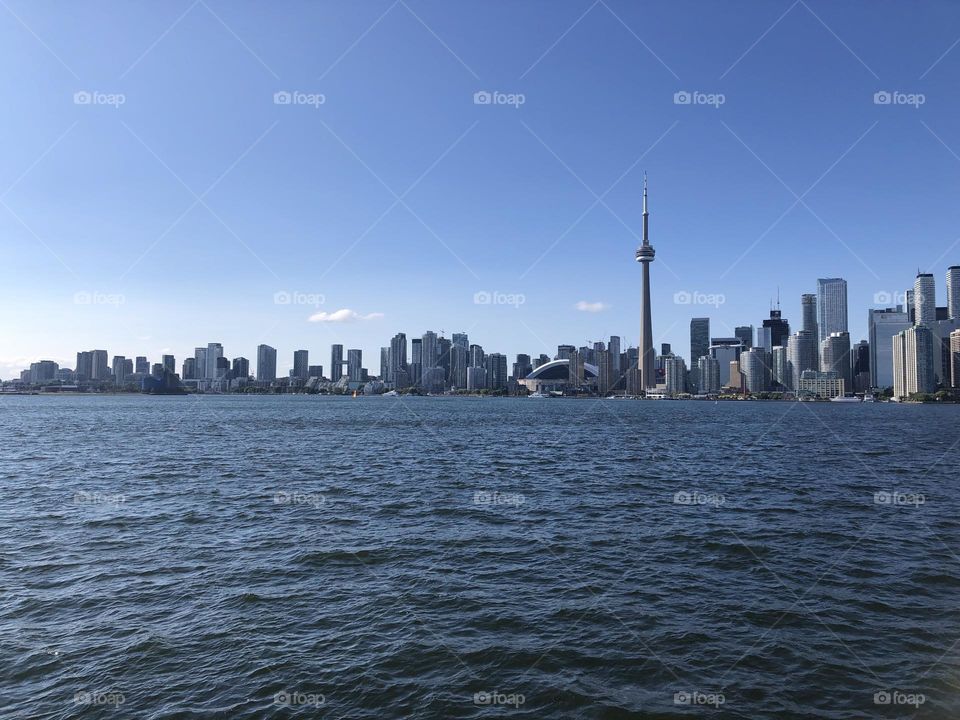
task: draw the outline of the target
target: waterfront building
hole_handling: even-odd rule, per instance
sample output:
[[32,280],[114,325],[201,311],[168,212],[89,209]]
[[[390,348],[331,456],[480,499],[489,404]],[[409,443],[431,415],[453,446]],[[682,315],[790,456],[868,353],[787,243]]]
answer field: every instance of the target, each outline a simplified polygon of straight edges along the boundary
[[338,382],[343,375],[343,344],[333,344],[331,347],[331,351],[330,376],[331,382]]
[[386,383],[390,381],[390,346],[382,346],[380,350],[380,380]]
[[197,379],[196,374],[196,361],[194,357],[189,357],[184,359],[182,367],[182,376],[183,380],[193,380]]
[[789,377],[789,370],[787,346],[773,346],[771,353],[771,389],[778,391],[782,391],[788,389],[792,384],[792,378]]
[[612,358],[612,353],[608,350],[604,349],[596,352],[596,366],[598,370],[597,383],[598,394],[604,396],[613,391],[615,385]]
[[845,395],[846,390],[844,379],[835,371],[829,371],[803,370],[798,381],[797,393],[798,397],[816,397],[826,399]]
[[[905,330],[905,342],[904,346],[905,358],[906,390],[908,395],[915,393],[931,393],[935,391],[936,387],[934,367],[934,336],[932,330],[920,323]],[[918,317],[921,317],[922,303],[917,303],[916,308]]]
[[112,362],[112,370],[115,384],[119,386],[124,384],[126,380],[126,358],[123,356],[114,356]]
[[847,291],[847,281],[841,278],[823,278],[817,280],[817,308],[818,312],[817,323],[818,333],[817,340],[818,344],[835,332],[848,332]]
[[937,318],[935,292],[935,283],[933,275],[929,273],[918,273],[915,280],[913,296],[915,324],[927,324],[935,322]]
[[948,319],[960,320],[960,266],[950,266],[946,273],[947,303]]
[[276,381],[276,359],[277,353],[276,349],[265,344],[260,344],[257,349],[257,381],[262,382],[272,382]]
[[790,329],[789,322],[782,318],[780,309],[770,309],[770,317],[763,321],[759,334],[758,345],[764,348],[768,353],[772,353],[773,346],[786,346],[787,339],[790,334]]
[[[207,352],[207,347],[195,347],[194,356],[196,371],[196,379],[205,379],[207,376],[207,362],[206,358]],[[146,374],[149,374],[149,366],[147,366]]]
[[743,393],[745,389],[745,380],[741,370],[739,360],[735,360],[729,362],[729,382],[723,387],[730,391],[736,393]]
[[824,371],[835,371],[844,380],[846,388],[852,389],[852,366],[850,352],[850,343],[849,332],[834,332],[822,341],[820,348],[820,369]]
[[293,360],[292,377],[306,381],[309,377],[309,355],[308,350],[302,349],[294,351]]
[[794,390],[798,390],[801,373],[807,370],[815,370],[819,367],[816,336],[807,331],[802,330],[795,333],[788,338],[787,351],[787,362],[788,366],[787,377],[791,379],[790,388]]
[[744,350],[746,350],[754,346],[754,328],[751,324],[746,326],[739,326],[735,328],[734,335],[740,342]]
[[467,368],[467,390],[472,391],[476,391],[484,389],[487,387],[486,378],[487,373],[486,368],[478,366],[471,366]]
[[905,310],[907,311],[910,324],[914,324],[916,321],[914,295],[914,289],[911,288],[905,291],[904,296]]
[[906,381],[906,337],[905,335],[906,329],[894,335],[892,339],[893,394],[892,397],[895,400],[901,400],[907,396]]
[[204,377],[207,379],[217,379],[217,374],[218,358],[223,357],[223,346],[219,343],[208,343],[206,350],[206,367]]
[[687,389],[686,387],[687,369],[686,364],[683,358],[670,354],[665,359],[665,389],[667,394],[674,395],[685,393]]
[[575,346],[571,345],[558,345],[557,356],[553,359],[569,359],[577,350]]
[[29,373],[29,382],[33,385],[51,382],[58,379],[58,374],[60,370],[58,363],[50,360],[42,360],[37,362],[31,363]]
[[76,353],[75,374],[77,382],[90,381],[92,374],[92,367],[93,359],[92,352],[88,351],[81,351]]
[[705,354],[698,359],[698,389],[701,394],[717,393],[721,390],[720,369],[718,359]]
[[[388,382],[393,383],[395,387],[403,387],[406,385],[399,385],[397,381],[397,376],[400,371],[406,373],[407,367],[407,339],[405,333],[399,332],[391,340],[389,361]],[[454,337],[456,342],[457,334]],[[465,338],[467,336],[463,335],[461,337]]]
[[411,361],[407,369],[410,383],[411,385],[419,387],[421,382],[422,369],[423,365],[422,338],[411,338]]
[[493,390],[506,389],[508,380],[507,365],[507,356],[500,353],[492,353],[487,356],[487,379],[488,387]]
[[466,333],[453,333],[451,339],[454,346],[462,347],[465,351],[469,353],[470,344]]
[[801,329],[812,334],[813,337],[819,338],[819,334],[817,324],[817,294],[801,294],[801,306],[802,318]]
[[852,368],[853,391],[859,393],[867,393],[871,387],[870,380],[871,375],[870,370],[870,347],[869,342],[865,340],[861,340],[851,351],[852,359],[853,363]]
[[453,388],[460,389],[465,389],[467,386],[467,370],[469,366],[469,348],[455,342],[451,349],[451,356],[450,383]]
[[[730,373],[731,363],[739,360],[740,355],[743,349],[743,346],[738,338],[713,338],[709,350],[710,357],[714,358],[718,362],[720,370],[720,383],[721,387],[726,387],[731,385],[731,377]],[[734,385],[739,386],[739,379],[735,377],[733,380]]]
[[960,388],[960,330],[955,330],[950,335],[950,356],[951,378],[951,387],[956,388]]
[[621,338],[618,336],[610,336],[607,348],[610,354],[611,370],[614,380],[619,377],[621,370],[620,360],[621,358]]
[[904,330],[912,324],[908,313],[899,305],[894,308],[876,309],[868,309],[868,330],[870,387],[876,389],[886,389],[894,386],[893,349],[893,337]]
[[93,380],[103,382],[111,379],[111,375],[108,362],[108,354],[106,350],[92,350],[92,370],[90,379]]
[[763,392],[769,390],[770,378],[770,364],[768,360],[767,353],[762,347],[755,347],[740,353],[740,369],[742,373],[745,390],[752,393]]
[[318,378],[318,379],[323,377],[323,365],[308,365],[308,378]]
[[477,344],[471,344],[469,350],[469,367],[485,367],[485,354],[481,345]]
[[170,354],[164,354],[161,359],[161,363],[166,371],[172,374],[176,374],[175,360],[175,356]]
[[248,379],[250,375],[249,364],[249,360],[244,357],[238,357],[233,359],[232,364],[232,374],[234,379]]
[[347,349],[347,379],[351,382],[363,382],[362,353],[362,349]]
[[518,354],[516,361],[513,366],[513,372],[512,374],[515,380],[520,380],[526,377],[533,369],[531,361],[530,355],[526,354]]
[[[536,368],[525,378],[519,381],[520,385],[524,386],[532,392],[564,391],[571,388],[576,388],[586,385],[595,385],[600,371],[596,365],[580,362],[579,367],[571,369],[571,364],[575,363],[574,358],[553,360]],[[633,388],[632,394],[639,394],[639,372],[635,367],[633,373],[636,384]]]
[[150,371],[150,367],[148,359],[144,356],[137,356],[135,360],[135,373],[139,375],[148,375]]

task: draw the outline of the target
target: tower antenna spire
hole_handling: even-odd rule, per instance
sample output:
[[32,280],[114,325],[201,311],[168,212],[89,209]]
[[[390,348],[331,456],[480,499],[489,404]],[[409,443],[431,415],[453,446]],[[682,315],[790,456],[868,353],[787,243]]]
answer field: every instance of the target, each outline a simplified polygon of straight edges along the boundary
[[648,208],[647,201],[648,203],[647,188],[647,175],[645,170],[644,172],[643,189],[643,225],[642,242],[644,246],[649,246],[648,229]]

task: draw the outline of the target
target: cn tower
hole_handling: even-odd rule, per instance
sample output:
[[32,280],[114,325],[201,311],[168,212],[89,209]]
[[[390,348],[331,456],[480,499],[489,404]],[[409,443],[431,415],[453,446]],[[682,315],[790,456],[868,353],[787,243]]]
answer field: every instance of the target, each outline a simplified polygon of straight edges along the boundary
[[653,346],[650,292],[650,278],[649,267],[655,256],[655,249],[649,244],[648,231],[647,182],[645,173],[643,189],[643,220],[642,243],[636,252],[636,260],[643,266],[640,348],[639,363],[642,384],[645,389],[655,388],[655,358]]

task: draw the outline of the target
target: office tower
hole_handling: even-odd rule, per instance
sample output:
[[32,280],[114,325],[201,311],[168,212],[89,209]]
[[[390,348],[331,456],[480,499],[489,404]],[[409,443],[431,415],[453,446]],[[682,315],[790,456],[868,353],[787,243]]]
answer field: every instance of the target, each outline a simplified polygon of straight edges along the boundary
[[114,356],[112,363],[112,368],[115,385],[122,385],[125,381],[125,374],[126,360],[124,356]]
[[780,309],[770,309],[769,318],[764,320],[761,327],[757,344],[765,349],[768,353],[772,351],[772,347],[779,346],[785,347],[790,333],[789,322],[782,318]]
[[[930,328],[918,323],[906,329],[902,333],[903,364],[906,396],[916,393],[931,393],[935,391],[936,387],[934,372],[934,353],[933,334]],[[920,304],[917,308],[919,316]]]
[[534,359],[534,368],[540,367],[542,365],[550,362],[551,360],[549,356],[545,354],[541,353],[535,361]]
[[323,377],[323,365],[308,365],[308,378],[318,378],[318,379]]
[[568,384],[573,387],[578,387],[583,384],[584,378],[584,373],[583,358],[578,350],[574,350],[568,360]]
[[696,366],[700,357],[709,355],[710,339],[710,322],[709,318],[701,317],[703,318],[692,318],[690,322],[690,358],[692,366]]
[[467,386],[467,369],[469,365],[469,348],[464,348],[462,344],[455,342],[451,349],[451,362],[450,383],[453,388],[460,389],[465,389]]
[[423,364],[422,341],[420,338],[413,338],[411,341],[411,362],[408,369],[409,381],[414,386],[420,386],[421,378]]
[[910,289],[906,290],[904,294],[904,310],[907,312],[910,324],[915,324],[915,314],[914,291],[911,287]]
[[467,368],[467,389],[471,391],[481,390],[486,388],[486,376],[487,372],[484,367],[476,366],[471,366]]
[[158,378],[158,379],[163,377],[164,369],[162,363],[154,363],[151,367],[151,374],[154,378]]
[[933,275],[929,273],[918,273],[915,280],[914,291],[914,312],[916,324],[928,324],[936,321],[935,283]]
[[556,355],[555,359],[569,359],[577,350],[575,346],[571,345],[558,345],[557,355]]
[[91,366],[90,379],[98,381],[106,381],[110,379],[110,371],[108,361],[108,353],[104,350],[93,350],[91,353]]
[[203,379],[207,378],[207,347],[196,347],[194,356],[196,367],[196,377],[199,379]]
[[470,346],[467,333],[453,333],[451,337],[452,343],[455,346],[463,347],[462,348],[469,353],[469,348]]
[[614,387],[613,379],[612,356],[611,352],[605,348],[596,352],[596,366],[598,371],[597,378],[597,391],[600,396],[604,396],[610,393]]
[[770,371],[765,349],[759,347],[755,347],[740,353],[740,369],[744,377],[745,390],[752,393],[763,392],[769,389],[769,381]]
[[655,359],[653,346],[649,267],[655,256],[655,250],[649,243],[648,232],[647,182],[645,175],[643,191],[643,210],[642,243],[636,252],[636,260],[642,264],[642,281],[641,322],[639,364],[642,382],[645,388],[653,388],[656,384],[653,370]]
[[218,357],[215,371],[216,373],[216,378],[221,380],[227,376],[231,368],[231,364],[228,358],[222,357]]
[[150,367],[148,359],[144,356],[137,356],[135,359],[135,373],[145,375],[149,374]]
[[748,350],[754,346],[754,329],[752,325],[746,326],[739,326],[735,328],[734,336],[741,342],[744,350]]
[[76,356],[75,374],[77,382],[88,381],[92,379],[93,352],[87,351],[79,351]]
[[870,387],[877,389],[892,388],[894,384],[893,351],[893,337],[912,324],[908,314],[899,304],[896,308],[876,309],[868,309],[868,340],[870,356],[869,364],[870,378]]
[[233,359],[232,364],[232,374],[235,379],[248,379],[250,375],[249,366],[249,360],[244,357],[238,357]]
[[817,323],[818,331],[817,342],[821,342],[835,332],[848,332],[847,293],[847,282],[841,278],[826,278],[817,280]]
[[799,331],[788,337],[787,352],[788,371],[787,376],[790,380],[790,389],[798,390],[801,373],[807,370],[817,370],[818,364],[817,337],[806,331]]
[[175,356],[168,354],[164,354],[161,359],[161,363],[166,371],[172,374],[176,374],[175,361]]
[[674,395],[686,392],[686,385],[687,369],[685,361],[681,357],[673,356],[672,354],[665,358],[665,389],[668,394]]
[[611,370],[614,380],[621,374],[620,360],[621,350],[621,338],[618,336],[610,336],[607,348],[610,354]]
[[718,393],[721,387],[719,362],[714,358],[708,355],[704,355],[697,359],[698,375],[698,390],[700,394]]
[[[426,377],[436,367],[439,354],[437,340],[437,335],[432,331],[427,331],[422,337],[421,359],[422,365],[422,378]],[[426,381],[422,384],[426,385]]]
[[485,355],[482,346],[475,344],[470,345],[469,366],[472,367],[485,367]]
[[820,345],[820,369],[825,372],[834,371],[844,380],[847,390],[852,390],[852,365],[850,353],[850,343],[849,332],[833,332]]
[[347,349],[347,372],[348,380],[352,382],[360,382],[363,380],[362,375],[362,349]]
[[257,373],[256,378],[258,382],[274,382],[276,379],[276,356],[277,352],[275,348],[264,344],[260,344],[257,349]]
[[381,381],[385,382],[389,382],[390,374],[390,346],[381,346],[380,351],[380,372],[379,376]]
[[437,366],[440,370],[441,386],[443,389],[449,385],[449,381],[451,369],[451,359],[450,355],[452,346],[451,340],[441,337],[437,339],[438,351],[438,355]]
[[[709,356],[717,360],[719,367],[721,387],[729,386],[730,382],[730,372],[731,362],[738,360],[744,348],[739,338],[712,338],[709,350]],[[734,381],[737,384],[736,378]]]
[[397,375],[400,370],[406,373],[407,367],[407,339],[405,333],[396,333],[391,340],[390,349],[390,382],[397,383]]
[[507,356],[499,353],[490,353],[487,358],[487,380],[489,388],[494,390],[506,388],[508,379],[507,370]]
[[892,352],[893,400],[899,400],[907,396],[906,383],[906,328],[896,334],[892,338]]
[[947,269],[946,277],[948,318],[960,320],[960,266],[952,266]]
[[853,365],[852,369],[853,381],[853,392],[865,393],[871,388],[870,379],[870,347],[868,341],[862,340],[851,349]]
[[743,393],[745,390],[745,379],[740,367],[740,362],[736,360],[729,363],[729,380],[726,387],[737,393]]
[[129,378],[133,373],[133,360],[129,358],[125,358],[124,363],[124,376]]
[[208,379],[217,379],[217,359],[223,357],[223,346],[219,343],[208,343],[206,350],[206,368],[204,377]]
[[183,380],[192,380],[196,379],[196,362],[194,357],[188,357],[183,361],[182,368],[182,376]]
[[533,370],[530,356],[527,354],[518,354],[513,367],[513,374],[514,380],[518,381],[524,379]]
[[788,373],[789,366],[788,364],[787,347],[785,346],[774,346],[770,354],[771,360],[771,389],[778,391],[782,391],[790,387],[791,383]]
[[333,344],[331,347],[331,351],[330,378],[332,382],[338,381],[343,375],[343,344]]
[[670,343],[661,343],[661,355],[666,356],[672,355],[672,348]]
[[294,351],[293,360],[293,376],[306,381],[309,377],[309,371],[308,350],[302,349]]
[[812,334],[815,337],[819,338],[819,334],[817,324],[817,294],[801,294],[801,301],[802,324],[801,329]]
[[956,388],[960,388],[960,330],[956,330],[950,333],[950,349],[951,387]]

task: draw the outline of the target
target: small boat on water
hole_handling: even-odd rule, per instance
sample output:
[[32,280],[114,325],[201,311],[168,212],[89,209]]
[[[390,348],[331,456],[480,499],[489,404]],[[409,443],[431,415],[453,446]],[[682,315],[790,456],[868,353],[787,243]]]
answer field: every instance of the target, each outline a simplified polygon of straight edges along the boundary
[[399,396],[399,395],[396,390],[391,390],[383,394],[383,397],[395,397]]
[[862,398],[854,395],[846,395],[842,396],[838,396],[830,398],[830,402],[856,403],[863,402]]
[[538,391],[531,394],[526,397],[531,398],[537,398],[537,399],[550,397],[549,395],[542,393]]

